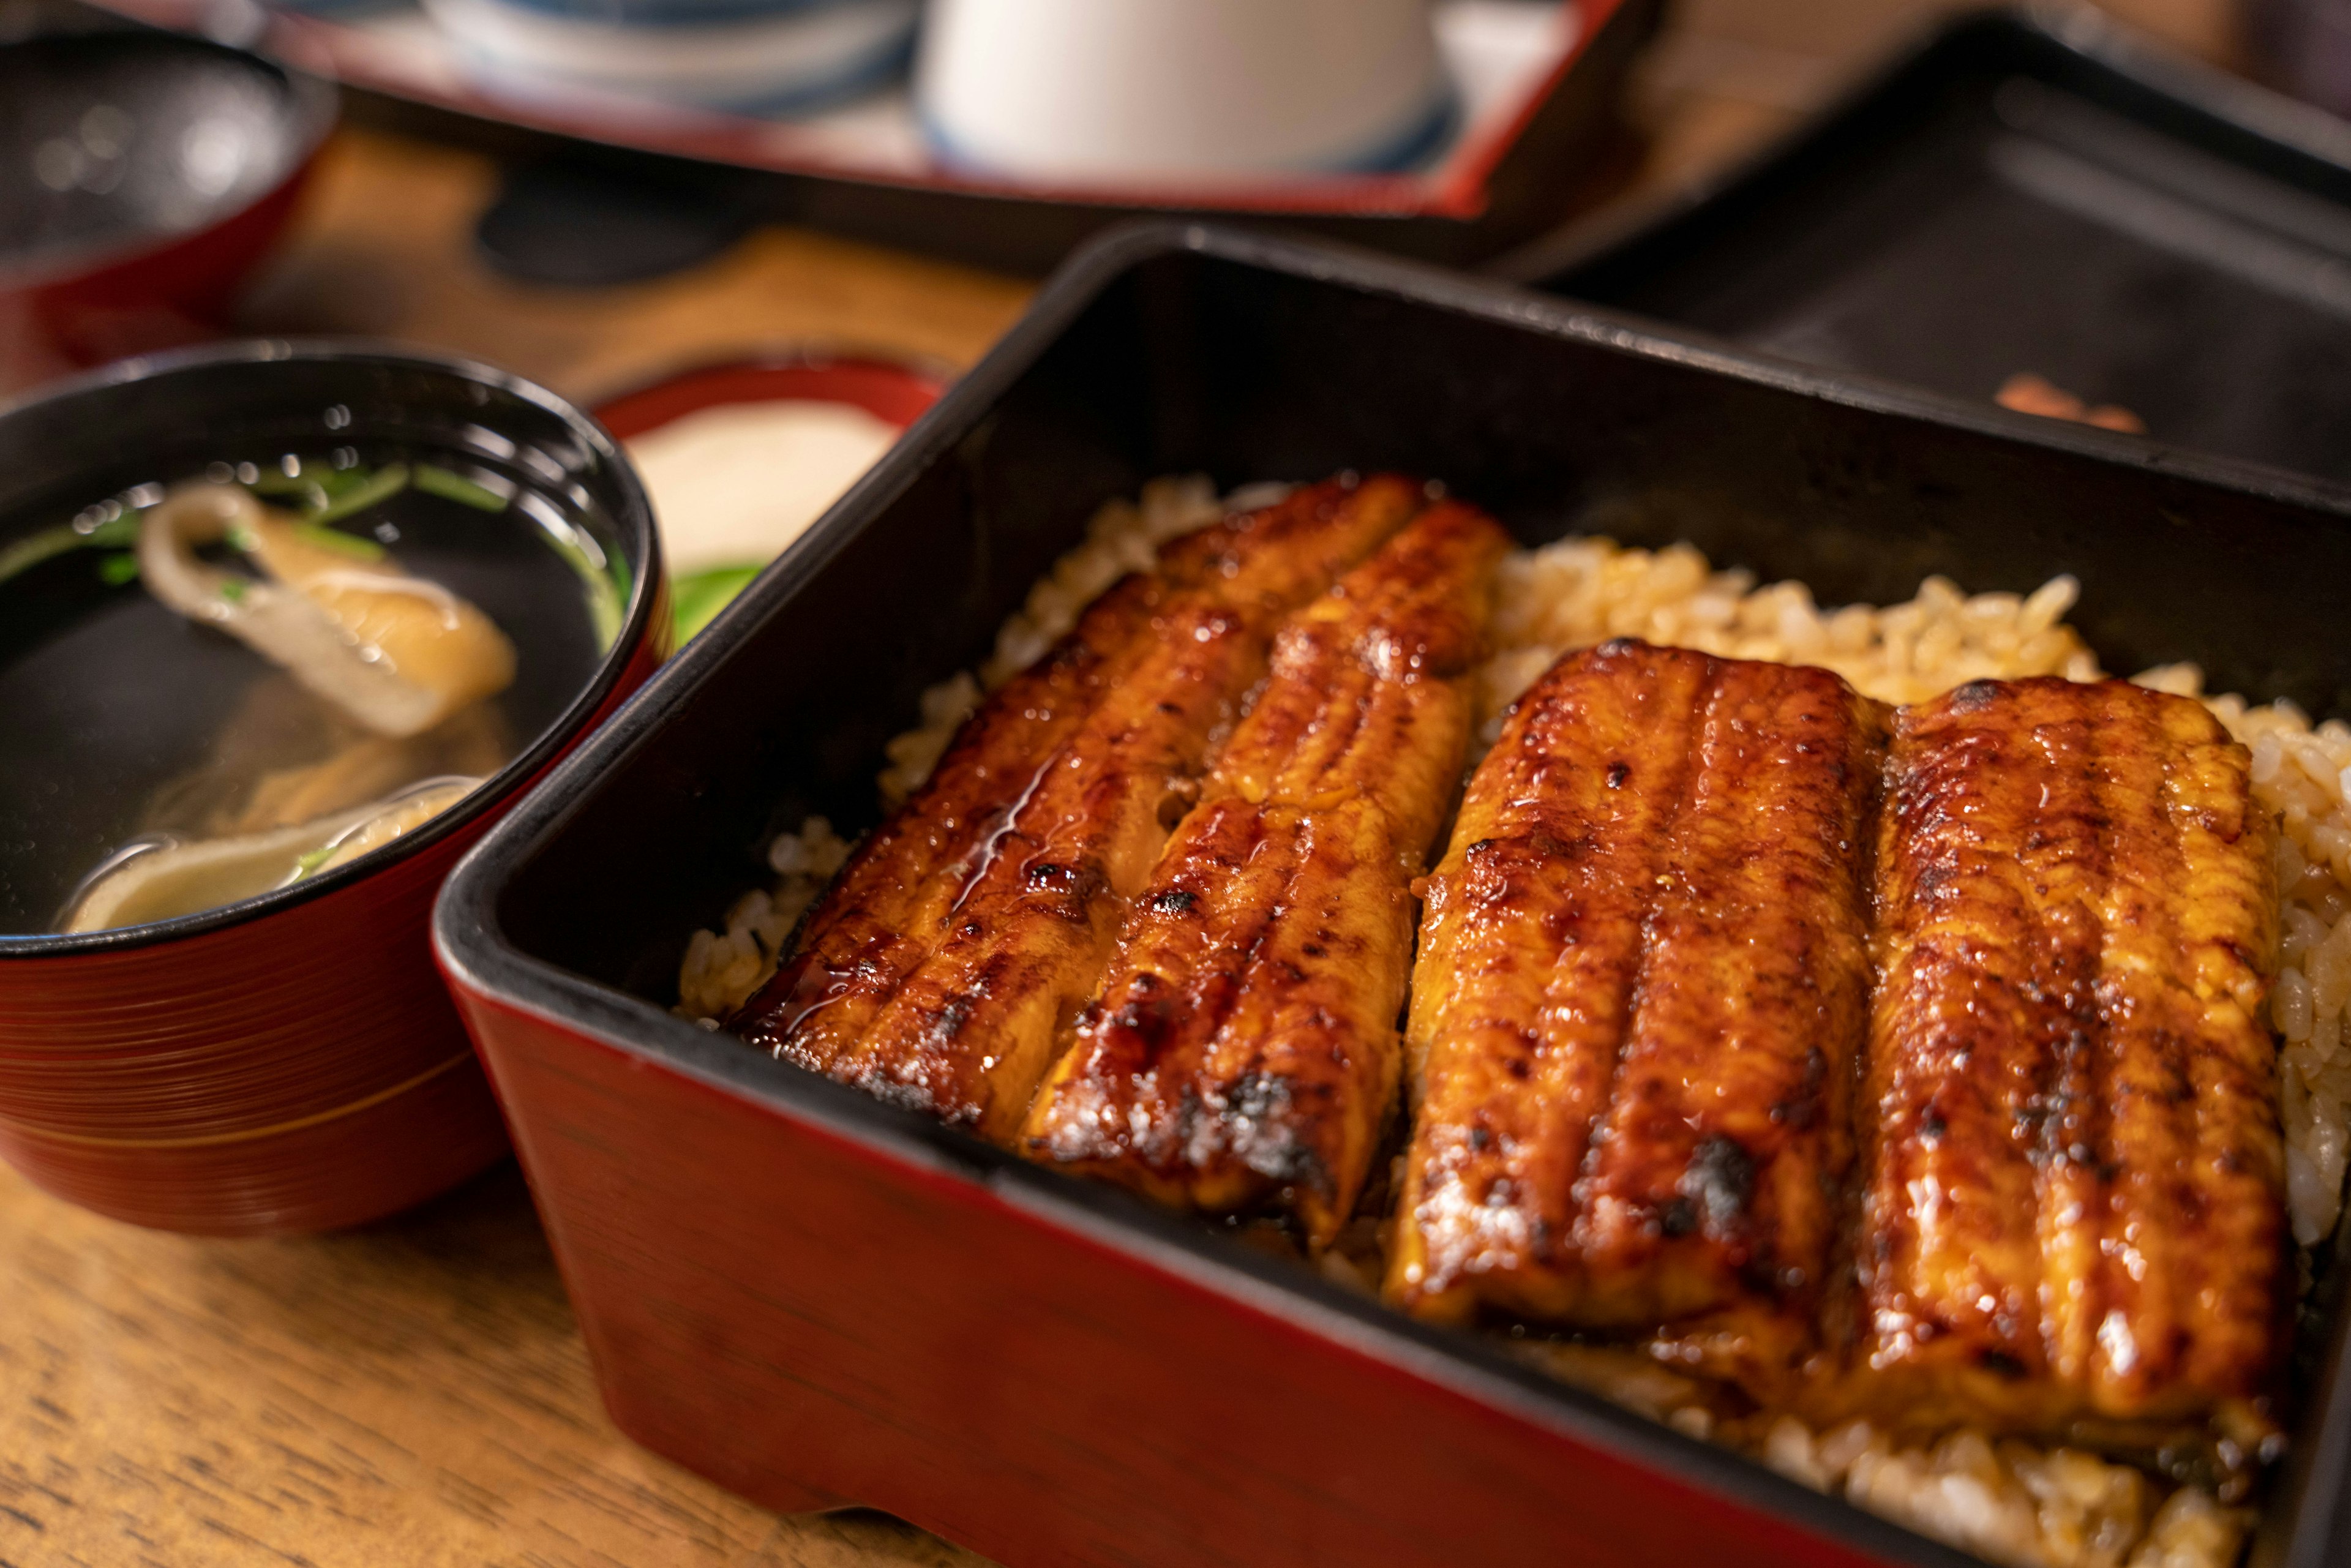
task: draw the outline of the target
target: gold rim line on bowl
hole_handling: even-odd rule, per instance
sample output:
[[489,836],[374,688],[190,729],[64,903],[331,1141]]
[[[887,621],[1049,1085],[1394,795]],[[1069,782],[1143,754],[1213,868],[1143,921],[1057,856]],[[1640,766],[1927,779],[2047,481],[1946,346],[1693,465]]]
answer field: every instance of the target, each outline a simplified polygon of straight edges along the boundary
[[257,1128],[168,1138],[135,1138],[111,1137],[55,1130],[0,1115],[0,1129],[20,1135],[80,1146],[134,1149],[169,1149],[226,1145],[302,1130],[359,1113],[395,1098],[475,1059],[471,1050],[458,1053],[406,1080],[342,1106]]

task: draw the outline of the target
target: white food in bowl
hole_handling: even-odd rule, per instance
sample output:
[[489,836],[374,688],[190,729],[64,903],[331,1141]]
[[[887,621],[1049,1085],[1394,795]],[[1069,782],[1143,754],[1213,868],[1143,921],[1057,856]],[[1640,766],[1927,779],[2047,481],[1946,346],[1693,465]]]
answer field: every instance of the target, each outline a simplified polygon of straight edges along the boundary
[[718,405],[682,416],[624,444],[652,498],[670,571],[679,577],[715,568],[764,564],[791,544],[892,445],[898,429],[862,409],[826,401],[781,400]]

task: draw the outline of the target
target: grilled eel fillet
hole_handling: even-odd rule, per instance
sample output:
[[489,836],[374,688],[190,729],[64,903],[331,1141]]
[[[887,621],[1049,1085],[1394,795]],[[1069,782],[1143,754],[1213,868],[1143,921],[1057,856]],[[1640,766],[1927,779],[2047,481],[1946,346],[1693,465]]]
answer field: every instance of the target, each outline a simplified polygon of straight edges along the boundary
[[1461,775],[1471,726],[1470,678],[1490,615],[1493,571],[1510,541],[1482,513],[1451,501],[1434,507],[1283,628],[1269,679],[1165,849],[1127,922],[1104,985],[1036,1097],[1019,1147],[1030,1157],[1117,1181],[1175,1205],[1228,1213],[1272,1201],[1297,1219],[1311,1249],[1325,1248],[1352,1211],[1395,1098],[1400,1047],[1396,1028],[1413,948],[1413,880],[1420,874]]
[[1868,1013],[1866,864],[1881,750],[1882,710],[1830,673],[1617,641],[1563,658],[1521,700],[1468,788],[1447,855],[1429,884],[1406,1038],[1418,1103],[1386,1284],[1389,1298],[1425,1318],[1459,1321],[1482,1305],[1576,1327],[1632,1331],[1746,1312],[1804,1337],[1834,1259],[1850,1153],[1850,1085]]
[[798,954],[727,1025],[772,1053],[1001,1141],[1013,1135],[1059,1034],[1101,976],[1127,900],[1140,888],[1165,839],[1168,802],[1196,774],[1262,670],[1278,623],[1403,527],[1426,503],[1420,487],[1392,476],[1305,486],[1273,507],[1228,518],[1165,547],[1155,572],[1114,585],[1052,653],[995,694],[963,728],[928,782],[853,855],[804,928]]
[[2277,937],[2271,819],[2251,798],[2248,755],[2199,704],[2121,683],[1975,682],[1896,716],[1877,874],[1879,974],[1865,1089],[1859,1385],[1873,1416],[1916,1427],[1965,1420],[2008,1430],[2251,1415],[2274,1375],[2290,1333],[2275,1050],[2261,1020]]

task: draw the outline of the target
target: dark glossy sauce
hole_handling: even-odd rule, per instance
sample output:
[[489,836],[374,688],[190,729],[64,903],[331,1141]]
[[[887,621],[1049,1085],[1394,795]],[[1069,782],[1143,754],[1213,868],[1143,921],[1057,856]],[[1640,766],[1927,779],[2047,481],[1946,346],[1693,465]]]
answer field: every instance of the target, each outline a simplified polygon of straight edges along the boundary
[[[281,792],[296,771],[357,758],[370,799],[425,777],[491,774],[533,743],[590,683],[602,657],[591,568],[563,549],[521,504],[493,512],[412,487],[333,526],[383,544],[392,562],[473,602],[516,646],[517,670],[510,686],[409,743],[375,740],[249,646],[168,610],[136,580],[109,582],[106,563],[122,552],[91,548],[68,549],[0,583],[0,936],[47,932],[81,880],[123,843],[159,831],[187,840],[258,829],[269,806],[257,789],[274,772]],[[45,517],[0,524],[0,547],[57,523]]]

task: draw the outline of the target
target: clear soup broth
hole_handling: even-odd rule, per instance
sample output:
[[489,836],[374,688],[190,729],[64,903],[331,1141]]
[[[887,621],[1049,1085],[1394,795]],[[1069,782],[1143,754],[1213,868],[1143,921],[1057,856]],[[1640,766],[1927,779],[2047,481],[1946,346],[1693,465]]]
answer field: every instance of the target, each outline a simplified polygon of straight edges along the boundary
[[[619,628],[630,585],[604,521],[557,505],[474,460],[444,454],[345,447],[324,454],[225,463],[94,501],[73,517],[15,517],[0,528],[0,936],[106,928],[191,914],[333,870],[451,807],[537,740],[590,684]],[[388,720],[371,692],[426,689],[438,680],[447,701],[410,705]],[[154,554],[192,505],[202,513],[174,552]]]

